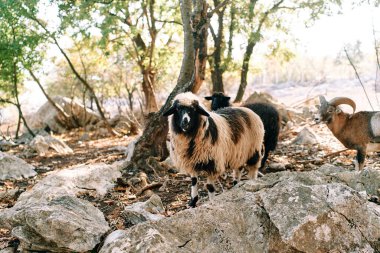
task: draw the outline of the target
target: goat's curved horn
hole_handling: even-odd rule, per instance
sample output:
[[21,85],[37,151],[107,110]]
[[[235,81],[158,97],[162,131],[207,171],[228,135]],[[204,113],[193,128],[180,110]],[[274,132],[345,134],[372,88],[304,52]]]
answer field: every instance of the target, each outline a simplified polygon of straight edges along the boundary
[[345,97],[336,97],[329,101],[329,104],[335,106],[341,105],[342,104],[346,104],[352,107],[353,109],[353,113],[354,113],[356,109],[356,105],[354,101],[352,99]]

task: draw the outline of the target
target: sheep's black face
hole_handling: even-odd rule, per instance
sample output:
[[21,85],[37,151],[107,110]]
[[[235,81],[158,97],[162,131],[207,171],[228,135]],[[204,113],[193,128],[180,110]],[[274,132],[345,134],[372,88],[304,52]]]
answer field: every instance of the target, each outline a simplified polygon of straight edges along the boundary
[[228,107],[231,105],[229,103],[230,97],[226,96],[222,93],[220,92],[216,92],[218,93],[214,93],[212,96],[208,96],[204,98],[207,100],[211,100],[211,108],[214,112],[215,111],[221,108]]
[[177,101],[175,101],[172,107],[167,110],[164,114],[164,116],[173,115],[172,123],[173,129],[176,133],[183,133],[187,135],[195,135],[199,126],[201,119],[201,115],[207,116],[208,118],[209,114],[201,107],[200,108],[198,101],[194,101],[191,105],[182,105]]
[[191,106],[178,106],[177,111],[178,112],[174,114],[173,119],[176,125],[180,128],[182,132],[187,133],[195,132],[193,131],[198,127],[200,119],[200,115],[197,113],[195,108]]

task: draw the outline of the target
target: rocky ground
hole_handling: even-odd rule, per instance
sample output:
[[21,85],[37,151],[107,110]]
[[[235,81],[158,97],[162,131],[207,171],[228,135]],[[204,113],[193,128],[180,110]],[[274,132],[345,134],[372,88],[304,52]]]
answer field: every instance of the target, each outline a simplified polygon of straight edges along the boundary
[[[90,182],[79,182],[83,186],[80,191],[73,186],[63,186],[56,192],[66,191],[77,198],[59,200],[67,207],[71,202],[76,203],[76,199],[88,201],[104,215],[106,224],[100,219],[100,227],[109,234],[113,231],[126,229],[148,218],[136,215],[136,210],[144,203],[144,210],[150,210],[148,215],[153,215],[151,219],[170,217],[182,210],[187,209],[190,189],[190,178],[182,174],[164,162],[165,171],[156,171],[151,175],[141,174],[118,180],[118,184],[111,186],[107,183],[103,183],[106,190],[86,185]],[[38,194],[40,185],[47,185],[44,179],[60,170],[64,176],[67,168],[86,168],[95,169],[95,174],[104,168],[110,169],[114,174],[118,167],[123,167],[123,162],[127,156],[127,145],[137,137],[107,137],[107,135],[96,132],[85,132],[81,130],[73,130],[68,133],[54,136],[58,139],[64,141],[73,151],[62,155],[51,149],[42,154],[32,150],[28,145],[18,145],[10,147],[5,153],[15,155],[34,167],[37,174],[29,179],[8,179],[0,181],[0,211],[10,210],[19,202],[26,206],[30,204],[25,196],[20,199],[20,195],[25,192],[35,190],[34,194]],[[355,156],[355,152],[346,150],[332,135],[324,125],[315,125],[306,115],[305,118],[295,120],[286,124],[280,135],[280,140],[276,152],[270,156],[267,169],[263,172],[264,174],[283,171],[314,171],[327,162],[349,171],[353,170],[352,160]],[[13,237],[9,228],[2,227],[0,221],[0,250],[9,247],[17,248],[21,238],[27,242],[28,238]],[[380,170],[380,160],[378,154],[371,154],[365,166],[375,170]],[[218,187],[218,193],[231,188],[231,178],[229,174],[226,178],[220,180]],[[202,186],[204,179],[201,180],[200,194],[202,198],[199,205],[204,204],[207,199],[207,193]],[[366,197],[376,202],[376,189]],[[37,207],[39,214],[41,208],[46,212],[55,211]],[[25,235],[25,231],[21,230],[18,235]],[[103,241],[105,234],[96,240]],[[32,225],[38,228],[41,224],[36,223]],[[93,219],[98,219],[100,215],[95,215]],[[35,246],[34,250],[40,250],[39,246]],[[92,207],[83,207],[85,211]],[[47,197],[42,193],[41,198]],[[105,228],[108,222],[109,229]],[[101,245],[97,245],[98,251]],[[39,186],[33,188],[37,183]],[[154,207],[145,208],[150,205]],[[114,180],[119,176],[115,175]]]

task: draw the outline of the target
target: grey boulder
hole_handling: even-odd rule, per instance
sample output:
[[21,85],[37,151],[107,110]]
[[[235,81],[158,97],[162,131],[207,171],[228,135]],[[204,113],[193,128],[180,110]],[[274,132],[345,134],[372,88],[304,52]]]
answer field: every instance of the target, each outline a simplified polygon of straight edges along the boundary
[[121,176],[119,164],[109,165],[100,163],[98,164],[79,166],[54,172],[35,185],[32,189],[21,194],[16,203],[12,208],[6,209],[0,212],[0,227],[4,227],[12,230],[12,234],[20,240],[20,247],[24,250],[36,250],[58,252],[69,251],[80,252],[92,250],[100,241],[102,237],[110,228],[104,217],[103,213],[88,201],[77,198],[78,194],[89,192],[94,196],[102,197],[110,189],[114,187],[114,181]]
[[[123,231],[115,231],[107,237],[100,252],[217,252],[369,252],[380,252],[380,206],[367,201],[366,194],[361,193],[347,185],[344,181],[340,181],[336,171],[324,168],[317,171],[307,172],[284,172],[269,174],[258,180],[243,182],[232,189],[218,196],[213,200],[193,209],[186,210],[166,219],[142,223]],[[361,177],[356,172],[346,172]],[[379,171],[370,171],[378,175]]]

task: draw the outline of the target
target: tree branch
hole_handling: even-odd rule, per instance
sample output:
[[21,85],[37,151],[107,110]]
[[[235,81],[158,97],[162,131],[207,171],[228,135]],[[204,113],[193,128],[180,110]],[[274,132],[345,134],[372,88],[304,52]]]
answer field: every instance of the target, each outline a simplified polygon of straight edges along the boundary
[[214,9],[207,13],[207,17],[210,18],[212,17],[214,13],[219,11],[219,10],[227,5],[230,1],[231,0],[226,0],[217,5]]
[[372,109],[373,111],[374,109],[374,107],[373,107],[371,102],[369,98],[366,90],[362,82],[357,70],[348,53],[346,48],[344,48],[345,53],[348,60],[350,64],[353,68],[358,79],[363,89],[367,99]]
[[10,100],[0,98],[0,103],[6,103],[11,104],[15,106],[16,106],[18,105],[14,102],[13,102]]
[[182,26],[183,24],[181,22],[174,20],[160,20],[156,19],[155,21],[161,23],[168,23],[180,25]]
[[378,75],[380,68],[379,50],[378,43],[377,45],[376,33],[375,28],[373,23],[372,22],[372,27],[374,42],[374,46],[376,57],[377,66],[376,67],[375,85],[375,96],[378,106],[380,106],[379,97],[378,99],[377,90],[377,85]]
[[214,42],[215,43],[216,43],[218,39],[212,26],[211,24],[209,27],[209,28],[211,32]]

